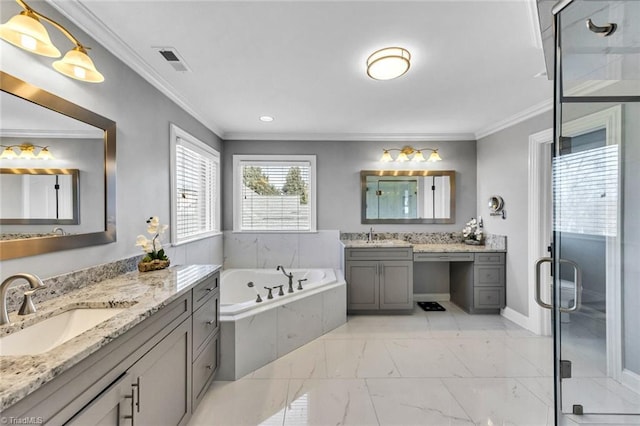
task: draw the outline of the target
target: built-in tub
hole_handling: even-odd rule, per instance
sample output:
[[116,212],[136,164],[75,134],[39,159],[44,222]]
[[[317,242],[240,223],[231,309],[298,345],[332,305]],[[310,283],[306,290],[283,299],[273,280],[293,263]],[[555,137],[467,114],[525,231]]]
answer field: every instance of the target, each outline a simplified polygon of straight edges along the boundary
[[[346,322],[346,283],[341,271],[332,269],[298,269],[286,270],[294,275],[294,293],[288,293],[288,278],[280,271],[274,269],[233,269],[225,270],[221,273],[220,294],[220,314],[221,328],[220,345],[221,360],[216,380],[235,380],[286,354]],[[273,299],[268,299],[265,287],[273,287],[283,285],[284,296],[278,296],[278,290],[273,290]],[[302,282],[303,290],[297,290],[299,279],[308,279]],[[261,294],[262,302],[256,302],[256,290]],[[254,282],[254,288],[248,287],[247,282]]]

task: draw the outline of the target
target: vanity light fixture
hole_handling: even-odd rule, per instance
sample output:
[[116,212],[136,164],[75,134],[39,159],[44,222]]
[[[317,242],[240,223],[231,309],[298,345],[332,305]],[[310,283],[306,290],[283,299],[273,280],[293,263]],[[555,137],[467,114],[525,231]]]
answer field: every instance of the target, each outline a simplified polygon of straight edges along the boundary
[[371,78],[377,80],[389,80],[397,78],[403,75],[409,70],[410,66],[411,55],[408,50],[400,47],[388,47],[376,51],[369,56],[367,60],[367,75]]
[[[438,149],[430,148],[414,148],[410,146],[405,146],[402,148],[397,148],[383,149],[383,154],[380,160],[382,162],[405,162],[409,161],[414,162],[422,162],[426,161],[433,162],[441,161],[442,159],[438,153]],[[422,151],[430,149],[431,153],[428,159],[425,159]],[[401,151],[395,159],[391,156],[390,151]],[[411,159],[410,156],[414,156]]]
[[88,47],[82,45],[68,30],[58,23],[34,10],[22,0],[15,0],[24,10],[10,19],[4,24],[0,25],[0,38],[24,50],[43,56],[57,58],[61,56],[60,52],[51,41],[48,32],[40,20],[46,21],[63,33],[76,47],[67,52],[63,58],[53,63],[54,69],[62,74],[75,79],[87,82],[98,83],[104,81],[104,77],[97,69],[87,53]]
[[[4,149],[0,155],[0,159],[43,159],[48,160],[54,158],[47,146],[34,145],[30,143],[22,143],[24,144],[6,146],[4,145],[0,145]],[[40,149],[40,151],[36,156],[35,151],[36,147]]]

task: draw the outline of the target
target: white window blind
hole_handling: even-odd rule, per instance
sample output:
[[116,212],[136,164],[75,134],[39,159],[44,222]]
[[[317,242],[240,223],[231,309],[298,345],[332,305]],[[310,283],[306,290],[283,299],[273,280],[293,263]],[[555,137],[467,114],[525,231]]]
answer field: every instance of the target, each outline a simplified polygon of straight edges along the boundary
[[173,141],[174,145],[173,194],[172,237],[172,242],[180,243],[205,237],[220,231],[219,220],[219,154],[213,149],[182,131],[176,127]]
[[619,178],[618,145],[607,145],[607,146],[555,157],[553,162],[554,208],[554,227],[556,231],[613,237],[617,235],[618,219],[618,192]]
[[234,195],[237,208],[235,216],[234,229],[238,231],[279,231],[308,232],[315,231],[315,189],[314,185],[315,167],[315,157],[303,156],[281,156],[268,160],[257,160],[242,156],[234,156],[235,180]]

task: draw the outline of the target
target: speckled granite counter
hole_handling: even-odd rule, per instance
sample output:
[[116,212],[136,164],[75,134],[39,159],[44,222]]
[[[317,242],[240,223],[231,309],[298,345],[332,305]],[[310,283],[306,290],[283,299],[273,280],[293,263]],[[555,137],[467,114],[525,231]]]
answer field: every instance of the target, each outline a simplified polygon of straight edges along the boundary
[[345,248],[400,248],[413,247],[413,253],[445,252],[452,253],[461,252],[465,253],[474,252],[506,252],[506,249],[489,245],[470,245],[459,243],[446,243],[440,244],[434,243],[420,244],[416,244],[401,240],[382,240],[370,242],[362,240],[343,240],[342,243]]
[[74,308],[128,308],[120,313],[50,351],[38,355],[0,356],[0,411],[12,405],[64,372],[175,300],[221,268],[217,265],[175,266],[164,270],[143,273],[131,272],[100,282],[92,284],[37,305],[38,310],[36,314],[23,317],[13,313],[10,317],[13,324],[0,327],[0,337],[49,317]]

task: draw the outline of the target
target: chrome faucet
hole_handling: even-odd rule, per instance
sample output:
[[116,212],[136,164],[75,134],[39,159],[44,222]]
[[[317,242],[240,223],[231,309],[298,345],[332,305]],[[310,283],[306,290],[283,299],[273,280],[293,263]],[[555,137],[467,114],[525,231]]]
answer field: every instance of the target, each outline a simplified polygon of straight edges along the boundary
[[293,287],[293,274],[291,273],[287,274],[283,266],[279,265],[277,266],[277,270],[281,270],[283,273],[288,279],[288,291],[289,293],[293,293],[294,292]]
[[8,288],[13,282],[19,279],[23,279],[28,282],[32,290],[24,292],[24,301],[18,312],[19,315],[28,315],[36,312],[36,309],[31,297],[35,291],[46,287],[42,282],[40,278],[33,274],[23,273],[18,273],[7,278],[0,285],[0,325],[4,325],[10,323],[7,308],[7,301],[6,299]]
[[60,227],[55,227],[54,229],[53,227],[52,234],[54,234],[63,236],[65,235],[65,231]]
[[373,227],[370,227],[370,229],[367,235],[367,242],[370,243],[374,241],[374,231]]

